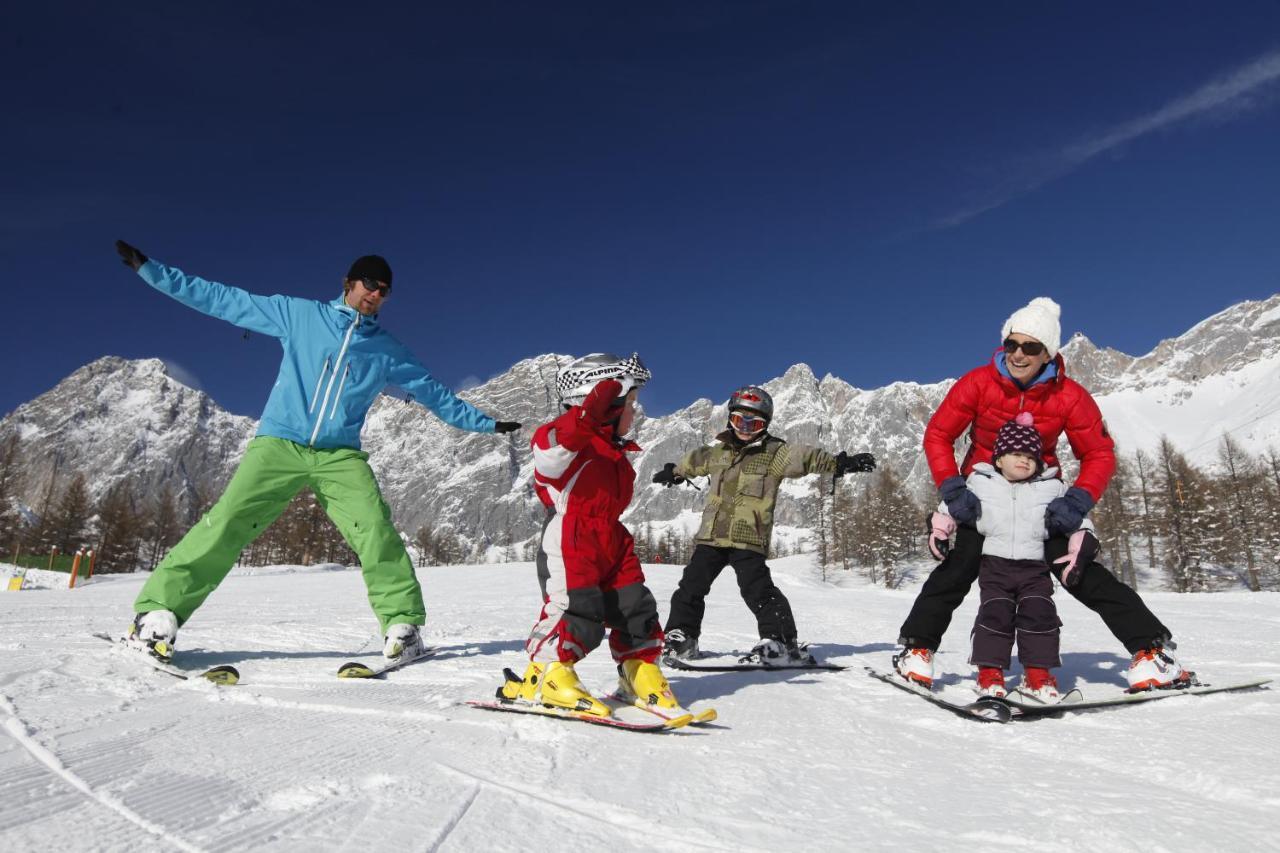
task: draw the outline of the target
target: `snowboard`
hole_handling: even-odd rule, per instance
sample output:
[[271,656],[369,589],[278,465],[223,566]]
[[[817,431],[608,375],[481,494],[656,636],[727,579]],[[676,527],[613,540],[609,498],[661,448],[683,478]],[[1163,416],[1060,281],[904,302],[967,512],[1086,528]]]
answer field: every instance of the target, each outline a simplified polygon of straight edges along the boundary
[[651,713],[629,705],[621,705],[613,710],[613,717],[600,717],[585,713],[500,699],[487,700],[469,700],[465,704],[479,709],[532,715],[579,722],[629,731],[659,733],[673,731],[690,723],[692,719],[691,715],[669,720],[663,719]]
[[239,683],[240,675],[237,669],[230,665],[220,665],[204,670],[187,670],[162,661],[148,653],[130,645],[122,638],[116,638],[104,633],[95,633],[91,636],[108,641],[134,658],[147,664],[157,671],[182,680],[189,680],[195,678],[202,678],[218,685],[229,686]]
[[909,682],[897,673],[883,673],[868,667],[864,667],[867,674],[876,679],[899,688],[965,718],[984,722],[1007,723],[1014,717],[1014,708],[1004,700],[991,697],[981,697],[970,703],[960,703],[952,702],[930,691],[922,686]]
[[345,662],[337,669],[337,677],[344,679],[379,679],[384,678],[386,674],[429,658],[436,654],[437,649],[427,646],[419,655],[406,659],[397,659],[393,661],[387,661],[384,657],[380,662],[371,665],[356,661]]
[[674,669],[691,672],[732,672],[808,670],[841,671],[848,667],[825,663],[772,665],[761,663],[744,663],[740,661],[729,664],[707,664],[695,663],[674,658],[663,658],[661,662],[664,666]]

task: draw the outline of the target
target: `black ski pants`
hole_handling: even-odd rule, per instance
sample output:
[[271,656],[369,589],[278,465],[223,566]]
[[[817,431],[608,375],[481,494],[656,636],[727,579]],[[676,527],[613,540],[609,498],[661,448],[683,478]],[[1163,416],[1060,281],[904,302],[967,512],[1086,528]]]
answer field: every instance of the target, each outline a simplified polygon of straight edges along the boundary
[[[919,593],[906,620],[900,630],[899,643],[909,647],[923,647],[936,651],[956,609],[964,599],[978,576],[982,555],[983,537],[972,528],[961,525],[957,529],[954,546],[947,556],[932,572]],[[1083,567],[1080,583],[1066,591],[1102,618],[1107,627],[1131,654],[1172,638],[1170,632],[1147,607],[1135,591],[1120,581],[1098,561]],[[1060,579],[1061,567],[1052,561],[1066,554],[1067,539],[1059,536],[1049,539],[1045,546],[1045,559],[1054,575]]]
[[797,630],[788,600],[774,584],[763,554],[747,550],[698,544],[672,597],[666,630],[682,629],[691,637],[699,637],[705,610],[705,599],[713,583],[726,565],[733,565],[742,598],[756,617],[760,637],[790,642],[797,638]]

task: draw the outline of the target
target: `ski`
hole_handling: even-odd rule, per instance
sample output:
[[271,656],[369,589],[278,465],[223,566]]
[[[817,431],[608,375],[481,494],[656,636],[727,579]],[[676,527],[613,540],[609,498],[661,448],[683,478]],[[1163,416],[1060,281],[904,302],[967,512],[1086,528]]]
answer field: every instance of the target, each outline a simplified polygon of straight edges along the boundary
[[137,660],[144,662],[157,671],[182,680],[204,679],[218,685],[229,686],[239,683],[240,675],[237,669],[230,665],[220,665],[202,671],[196,670],[186,670],[160,660],[147,652],[130,645],[124,638],[116,638],[104,633],[95,633],[91,636],[107,641]]
[[430,647],[425,647],[421,653],[416,656],[406,659],[398,659],[391,661],[384,659],[379,663],[371,665],[356,661],[345,662],[337,669],[337,677],[344,679],[381,679],[388,673],[429,658],[436,654],[437,649]]
[[971,703],[963,704],[949,701],[921,686],[911,683],[896,673],[883,673],[868,667],[863,667],[868,675],[917,696],[967,719],[985,722],[1008,723],[1014,716],[1014,708],[1003,700],[990,697],[982,697]]
[[601,717],[581,712],[502,699],[488,700],[470,700],[465,703],[469,706],[485,710],[527,714],[565,720],[578,721],[596,725],[630,731],[659,733],[673,731],[692,722],[689,715],[669,720],[658,718],[654,715],[628,705],[623,705],[615,709],[612,717]]
[[1081,694],[1078,701],[1065,701],[1049,704],[1032,704],[1013,701],[1008,702],[1015,709],[1016,717],[1026,719],[1070,713],[1112,709],[1186,696],[1200,696],[1218,693],[1263,689],[1273,679],[1258,679],[1251,681],[1219,686],[1205,685],[1123,694],[1110,698],[1098,700],[1085,700]]
[[696,726],[709,724],[715,721],[718,717],[717,711],[713,708],[678,708],[672,709],[640,704],[636,702],[629,701],[616,693],[610,693],[600,698],[616,715],[619,709],[630,708],[635,708],[664,720],[671,721],[687,715],[691,718],[688,724]]

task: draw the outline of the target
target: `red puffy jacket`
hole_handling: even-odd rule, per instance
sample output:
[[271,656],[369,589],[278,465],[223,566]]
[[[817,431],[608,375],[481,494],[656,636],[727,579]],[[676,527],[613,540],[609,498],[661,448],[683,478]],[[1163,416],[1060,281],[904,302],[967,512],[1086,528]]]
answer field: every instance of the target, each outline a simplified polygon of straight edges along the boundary
[[[1032,414],[1043,444],[1042,458],[1047,466],[1057,466],[1056,449],[1059,435],[1065,430],[1069,444],[1080,462],[1080,472],[1074,484],[1099,500],[1115,470],[1114,444],[1096,402],[1080,384],[1066,377],[1061,355],[1055,358],[1057,375],[1052,379],[1022,390],[991,362],[967,373],[952,387],[926,427],[923,441],[925,454],[936,485],[960,473],[967,477],[977,463],[990,462],[998,428],[1024,410]],[[970,444],[962,465],[956,468],[954,442],[968,428]]]

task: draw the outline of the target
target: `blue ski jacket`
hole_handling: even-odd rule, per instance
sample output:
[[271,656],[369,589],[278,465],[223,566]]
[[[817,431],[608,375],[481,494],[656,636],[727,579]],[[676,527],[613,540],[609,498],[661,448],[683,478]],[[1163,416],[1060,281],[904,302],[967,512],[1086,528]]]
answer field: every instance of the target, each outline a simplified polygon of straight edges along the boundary
[[257,435],[278,437],[316,448],[360,448],[360,433],[370,406],[387,385],[397,385],[451,426],[476,432],[494,432],[495,420],[457,397],[432,376],[404,345],[377,324],[376,318],[363,316],[338,298],[329,303],[281,295],[260,296],[235,287],[189,275],[151,259],[138,269],[139,276],[154,288],[188,306],[251,331],[279,338],[284,352],[278,375],[261,418]]

